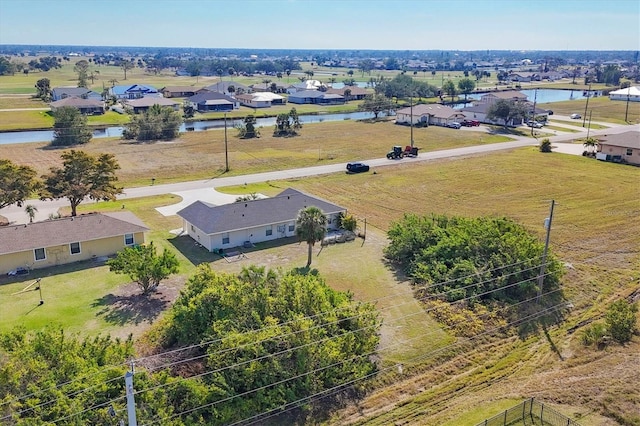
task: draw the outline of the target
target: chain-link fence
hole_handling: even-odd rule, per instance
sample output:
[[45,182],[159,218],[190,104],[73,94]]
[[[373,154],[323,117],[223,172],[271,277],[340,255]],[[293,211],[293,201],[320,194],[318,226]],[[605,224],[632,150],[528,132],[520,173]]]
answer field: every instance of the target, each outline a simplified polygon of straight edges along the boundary
[[531,425],[566,426],[580,426],[578,423],[565,416],[553,409],[541,403],[536,401],[532,398],[521,403],[497,415],[483,421],[475,426],[508,426]]

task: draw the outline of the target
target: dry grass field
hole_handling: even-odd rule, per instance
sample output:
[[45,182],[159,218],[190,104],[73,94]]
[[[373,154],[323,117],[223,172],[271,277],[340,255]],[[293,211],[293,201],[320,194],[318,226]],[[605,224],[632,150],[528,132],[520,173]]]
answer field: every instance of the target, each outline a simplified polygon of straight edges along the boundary
[[[396,144],[404,145],[410,142],[410,128],[395,125],[390,122],[366,122],[345,121],[303,125],[299,137],[287,138],[273,138],[271,126],[261,129],[261,138],[244,140],[237,138],[235,129],[228,129],[229,175],[235,175],[351,161],[375,157],[382,157]],[[224,130],[211,131],[182,133],[180,138],[170,142],[138,143],[112,138],[94,139],[85,146],[75,147],[91,154],[106,153],[114,154],[122,168],[118,173],[121,184],[126,187],[148,185],[152,177],[156,178],[156,184],[216,177],[225,172]],[[506,141],[508,137],[432,126],[428,128],[414,129],[415,145],[421,148],[421,152]],[[0,155],[12,161],[33,167],[42,175],[53,165],[59,164],[61,149],[53,149],[42,143],[0,145]]]

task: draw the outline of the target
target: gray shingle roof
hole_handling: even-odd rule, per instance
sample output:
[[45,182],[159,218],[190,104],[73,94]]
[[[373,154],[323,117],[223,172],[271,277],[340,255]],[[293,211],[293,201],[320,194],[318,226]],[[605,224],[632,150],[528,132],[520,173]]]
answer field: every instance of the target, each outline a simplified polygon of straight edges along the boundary
[[177,212],[177,215],[209,235],[285,222],[296,218],[300,210],[310,206],[318,207],[325,215],[346,211],[346,209],[337,205],[290,188],[274,197],[241,202],[217,206],[198,201]]
[[640,132],[634,131],[630,131],[618,134],[607,135],[600,139],[600,145],[615,146],[619,147],[640,149]]
[[114,213],[94,213],[59,219],[49,220],[22,225],[0,227],[0,255],[4,254],[20,252],[37,248],[49,247],[77,242],[81,242],[118,236],[130,233],[144,232],[149,230],[139,218],[129,212],[116,212]]
[[71,106],[79,108],[95,108],[104,107],[104,103],[101,101],[93,99],[86,99],[73,96],[71,97],[67,97],[63,99],[49,103],[52,108],[58,108],[66,106]]

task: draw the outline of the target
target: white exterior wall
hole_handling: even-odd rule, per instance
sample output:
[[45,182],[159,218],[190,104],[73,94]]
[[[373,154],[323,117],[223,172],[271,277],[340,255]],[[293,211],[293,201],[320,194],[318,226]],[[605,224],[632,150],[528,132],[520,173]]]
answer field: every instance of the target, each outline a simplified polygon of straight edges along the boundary
[[626,94],[610,94],[609,96],[610,100],[612,100],[627,101],[627,97],[630,102],[640,102],[640,95],[631,95],[627,96]]

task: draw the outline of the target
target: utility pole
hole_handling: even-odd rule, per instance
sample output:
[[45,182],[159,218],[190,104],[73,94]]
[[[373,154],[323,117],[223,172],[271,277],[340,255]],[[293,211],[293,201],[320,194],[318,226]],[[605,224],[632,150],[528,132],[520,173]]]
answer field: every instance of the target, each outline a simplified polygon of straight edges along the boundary
[[550,235],[553,217],[554,210],[555,200],[551,200],[551,204],[549,217],[545,219],[546,237],[545,244],[543,252],[542,261],[538,278],[538,292],[537,301],[539,304],[543,293],[543,283],[545,274],[547,253],[550,239]]
[[534,100],[532,114],[532,119],[531,117],[532,122],[531,131],[531,135],[534,136],[534,128],[533,124],[537,123],[536,122],[535,117],[535,111],[537,99],[537,87],[534,91]]
[[227,114],[225,111],[224,116],[224,131],[225,151],[225,172],[229,172],[228,150],[227,139]]
[[630,85],[627,89],[627,98],[625,116],[625,122],[628,122],[628,113],[630,98],[630,93],[631,87]]
[[410,97],[410,113],[411,117],[410,126],[410,144],[413,149],[414,145],[413,128],[413,92],[411,92]]
[[584,114],[583,117],[583,122],[582,127],[585,127],[585,123],[587,112],[588,107],[589,99],[591,95],[591,82],[589,85],[589,89],[587,93],[587,97]]
[[131,367],[131,371],[129,371],[125,374],[125,378],[126,396],[127,404],[128,426],[137,426],[136,411],[135,407],[134,390],[133,385],[134,365],[132,360]]
[[592,114],[592,110],[590,110],[589,113],[589,122],[587,132],[587,139],[589,138],[590,130],[591,118]]

